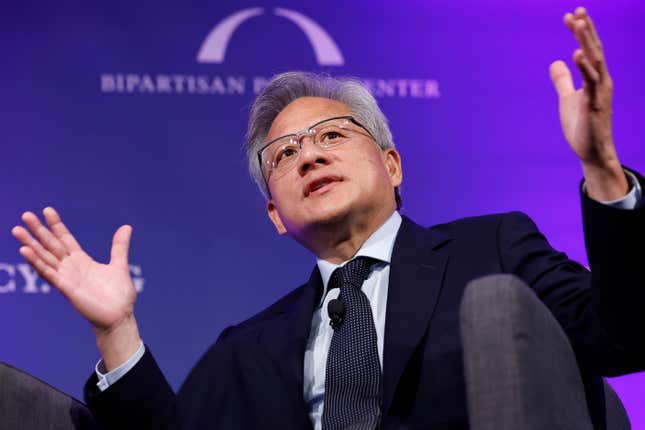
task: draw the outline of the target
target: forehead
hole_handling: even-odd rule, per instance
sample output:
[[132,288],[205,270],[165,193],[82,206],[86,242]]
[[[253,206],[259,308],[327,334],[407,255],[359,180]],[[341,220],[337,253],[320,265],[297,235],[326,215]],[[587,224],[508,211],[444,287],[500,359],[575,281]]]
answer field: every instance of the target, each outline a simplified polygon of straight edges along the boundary
[[293,133],[304,129],[319,121],[336,116],[348,115],[352,113],[347,105],[339,101],[318,97],[303,97],[297,99],[286,106],[276,117],[273,121],[266,140],[269,141],[286,134]]

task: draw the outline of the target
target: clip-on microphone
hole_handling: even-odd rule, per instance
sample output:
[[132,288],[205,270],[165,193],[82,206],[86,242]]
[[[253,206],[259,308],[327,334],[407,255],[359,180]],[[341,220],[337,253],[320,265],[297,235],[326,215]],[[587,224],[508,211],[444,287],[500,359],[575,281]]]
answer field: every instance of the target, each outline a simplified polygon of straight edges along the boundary
[[343,322],[345,318],[346,310],[344,303],[338,299],[331,299],[328,304],[328,314],[330,318],[330,323],[331,327],[335,330],[339,329]]

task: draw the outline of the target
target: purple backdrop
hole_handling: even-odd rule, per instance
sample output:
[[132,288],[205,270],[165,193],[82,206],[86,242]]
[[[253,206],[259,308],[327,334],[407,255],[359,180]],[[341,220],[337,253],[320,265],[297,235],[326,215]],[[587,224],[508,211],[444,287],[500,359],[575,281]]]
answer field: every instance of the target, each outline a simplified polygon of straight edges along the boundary
[[[259,310],[307,278],[314,259],[292,241],[277,236],[265,216],[263,202],[246,172],[242,143],[249,106],[258,87],[272,74],[293,68],[359,76],[372,86],[389,120],[404,162],[404,213],[426,225],[464,216],[517,209],[530,213],[555,247],[585,263],[577,186],[582,171],[560,132],[556,97],[548,76],[548,64],[559,57],[569,62],[576,44],[562,23],[562,15],[579,4],[564,0],[507,2],[497,1],[322,2],[268,1],[181,2],[166,0],[159,2],[111,2],[105,5],[79,4],[4,5],[0,25],[4,66],[0,70],[3,87],[0,186],[0,324],[4,329],[0,357],[79,397],[84,381],[98,357],[91,330],[58,293],[49,290],[22,262],[10,232],[23,210],[55,205],[92,256],[106,260],[112,233],[120,223],[133,224],[132,271],[141,290],[137,312],[144,340],[151,346],[172,385],[177,388],[197,359],[223,328]],[[615,85],[615,138],[623,163],[643,171],[645,162],[640,125],[645,114],[642,80],[645,8],[636,1],[587,2],[604,42]],[[626,405],[635,429],[645,428],[641,389],[644,373],[610,380]],[[257,269],[241,278],[234,275],[249,260],[259,261]]]

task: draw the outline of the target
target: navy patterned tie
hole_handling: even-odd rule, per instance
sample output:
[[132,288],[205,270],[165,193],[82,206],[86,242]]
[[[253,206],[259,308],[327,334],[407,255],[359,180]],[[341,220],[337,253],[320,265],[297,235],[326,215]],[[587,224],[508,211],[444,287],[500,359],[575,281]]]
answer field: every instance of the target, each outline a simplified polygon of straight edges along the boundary
[[324,405],[322,420],[322,430],[353,429],[376,429],[380,422],[381,412],[380,408],[382,387],[382,380],[377,345],[377,336],[369,301],[361,289],[363,283],[370,273],[370,267],[377,261],[366,257],[358,257],[342,267],[335,270],[330,279],[329,288],[340,287],[339,298],[345,306],[346,312],[344,321],[333,333],[326,366]]

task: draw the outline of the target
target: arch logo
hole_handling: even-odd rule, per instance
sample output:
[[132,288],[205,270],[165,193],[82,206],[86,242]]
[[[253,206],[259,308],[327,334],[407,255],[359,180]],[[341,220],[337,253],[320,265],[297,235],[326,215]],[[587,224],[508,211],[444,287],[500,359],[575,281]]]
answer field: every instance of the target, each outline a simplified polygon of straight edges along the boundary
[[[306,36],[315,54],[317,63],[322,66],[341,66],[345,63],[343,57],[333,38],[317,23],[313,19],[293,10],[282,8],[274,8],[273,15],[285,18],[295,24]],[[246,21],[264,14],[264,9],[260,7],[239,10],[219,22],[207,36],[199,50],[197,61],[201,63],[223,63],[229,42],[237,28]]]

